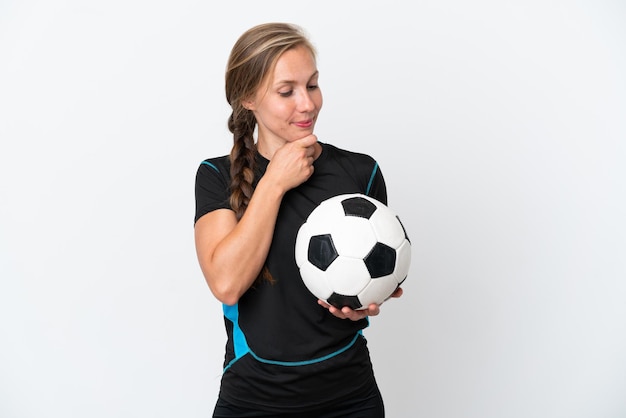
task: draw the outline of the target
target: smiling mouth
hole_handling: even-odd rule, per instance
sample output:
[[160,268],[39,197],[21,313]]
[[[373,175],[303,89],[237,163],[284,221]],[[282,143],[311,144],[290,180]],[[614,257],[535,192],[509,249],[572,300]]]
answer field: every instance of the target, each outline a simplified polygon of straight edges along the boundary
[[313,123],[313,119],[308,119],[310,120],[295,122],[294,124],[299,127],[306,128],[312,126]]

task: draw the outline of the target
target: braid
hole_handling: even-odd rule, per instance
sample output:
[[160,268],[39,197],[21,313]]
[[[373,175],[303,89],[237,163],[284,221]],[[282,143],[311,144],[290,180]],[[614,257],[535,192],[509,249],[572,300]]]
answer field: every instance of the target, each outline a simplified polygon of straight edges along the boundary
[[255,158],[255,147],[253,135],[255,123],[254,115],[250,111],[239,112],[239,117],[235,116],[234,110],[229,119],[228,124],[229,129],[233,134],[233,146],[230,154],[231,166],[230,170],[231,176],[231,193],[230,202],[231,206],[235,212],[238,220],[242,217],[248,205],[252,195],[253,189]]
[[[228,121],[228,128],[233,133],[234,143],[230,154],[231,166],[230,170],[231,174],[231,191],[230,202],[231,206],[235,212],[238,220],[242,217],[248,205],[253,193],[253,187],[256,149],[253,136],[256,121],[252,112],[246,110],[238,113],[239,117],[235,117],[235,112],[232,113]],[[257,284],[264,280],[273,284],[275,281],[268,268],[265,264],[256,281]]]

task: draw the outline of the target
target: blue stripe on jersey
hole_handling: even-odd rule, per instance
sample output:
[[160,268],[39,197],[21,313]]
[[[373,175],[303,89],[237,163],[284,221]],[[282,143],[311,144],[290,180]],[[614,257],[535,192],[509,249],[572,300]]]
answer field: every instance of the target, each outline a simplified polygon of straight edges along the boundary
[[362,333],[360,330],[349,343],[345,346],[334,352],[321,357],[315,358],[311,360],[299,361],[286,361],[268,360],[258,356],[250,349],[250,355],[258,361],[262,363],[270,364],[274,364],[278,366],[305,366],[309,364],[319,363],[320,362],[336,356],[337,355],[342,353],[348,349],[353,346],[357,339]]
[[209,162],[205,161],[204,160],[201,164],[207,165],[208,166],[212,168],[219,173],[219,169],[213,164]]
[[366,195],[369,195],[370,190],[376,173],[378,169],[378,165],[377,162],[376,162],[371,174],[366,191]]
[[[225,317],[233,323],[233,341],[235,356],[224,369],[224,372],[243,356],[249,353],[254,358],[261,363],[285,366],[301,366],[313,364],[327,360],[344,352],[352,347],[362,333],[362,330],[359,330],[352,340],[345,346],[334,352],[318,358],[304,361],[291,361],[293,362],[270,360],[260,357],[251,350],[248,345],[244,334],[238,323],[238,304],[232,305],[227,305],[223,304],[223,310]],[[368,324],[369,326],[369,317]]]
[[232,305],[227,305],[223,304],[223,310],[225,317],[233,323],[233,339],[235,358],[225,367],[224,371],[227,369],[238,360],[250,351],[247,341],[244,334],[239,325],[238,318],[239,314],[238,309],[238,304]]
[[290,362],[270,360],[262,358],[255,354],[254,352],[250,351],[250,353],[257,361],[268,364],[284,366],[303,366],[312,364],[324,361],[329,359],[344,352],[354,345],[360,335],[362,335],[362,331],[358,331],[354,338],[347,345],[336,351],[325,356],[309,360],[303,361],[294,361]]

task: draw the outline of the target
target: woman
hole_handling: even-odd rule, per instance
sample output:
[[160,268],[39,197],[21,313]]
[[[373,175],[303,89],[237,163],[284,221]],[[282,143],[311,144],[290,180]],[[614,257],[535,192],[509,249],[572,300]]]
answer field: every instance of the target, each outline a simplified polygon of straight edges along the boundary
[[[268,23],[251,28],[238,39],[230,54],[226,74],[226,97],[233,110],[228,122],[234,141],[230,155],[207,159],[200,164],[196,178],[195,244],[202,272],[214,296],[223,303],[227,340],[223,375],[214,417],[285,417],[384,417],[383,402],[375,380],[363,330],[368,324],[367,316],[379,314],[379,305],[373,304],[364,310],[338,309],[315,298],[304,286],[295,262],[294,248],[297,231],[312,210],[325,199],[343,193],[363,193],[387,203],[385,182],[376,161],[368,155],[347,151],[317,140],[313,132],[323,101],[319,86],[314,47],[297,26],[280,23]],[[399,288],[392,296],[399,297],[403,291]]]

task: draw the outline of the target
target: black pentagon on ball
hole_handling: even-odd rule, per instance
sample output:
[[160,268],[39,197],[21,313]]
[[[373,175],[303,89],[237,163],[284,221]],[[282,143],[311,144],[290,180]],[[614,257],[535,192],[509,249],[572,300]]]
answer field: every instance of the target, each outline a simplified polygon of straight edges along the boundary
[[356,196],[356,197],[347,198],[341,202],[346,216],[354,216],[369,219],[377,209],[376,205],[371,202],[365,198]]
[[308,258],[309,262],[324,272],[338,256],[338,254],[330,234],[325,234],[323,235],[315,235],[310,238],[308,249]]
[[354,310],[361,308],[362,305],[357,296],[350,296],[342,295],[337,293],[333,293],[327,300],[328,303],[339,309],[344,308],[342,307],[347,306]]
[[372,278],[376,278],[386,276],[392,274],[394,270],[396,262],[396,250],[382,243],[377,242],[370,252],[364,259],[367,268]]

